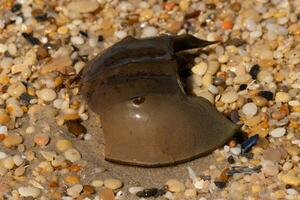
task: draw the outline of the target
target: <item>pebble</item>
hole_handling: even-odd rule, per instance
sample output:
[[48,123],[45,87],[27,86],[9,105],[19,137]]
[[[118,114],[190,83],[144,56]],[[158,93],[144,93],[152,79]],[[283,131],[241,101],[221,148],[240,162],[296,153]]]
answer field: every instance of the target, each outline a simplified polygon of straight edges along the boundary
[[56,92],[54,90],[46,88],[45,88],[41,90],[38,90],[36,93],[39,98],[43,100],[48,102],[53,101],[56,97]]
[[133,194],[137,194],[136,193],[144,190],[144,187],[131,187],[128,189],[129,193]]
[[72,197],[75,198],[79,196],[81,191],[83,190],[83,186],[80,184],[76,184],[67,189],[67,194]]
[[22,143],[23,141],[23,140],[22,136],[16,134],[13,134],[6,136],[4,140],[3,141],[4,146],[8,148],[10,148],[14,146],[16,146]]
[[14,161],[12,157],[7,157],[2,160],[2,164],[4,168],[9,170],[13,168],[15,165]]
[[272,129],[274,130],[270,131],[270,133],[269,133],[271,136],[276,138],[284,136],[286,132],[286,129],[283,127],[279,127],[281,128]]
[[263,97],[268,100],[272,100],[273,98],[273,93],[269,91],[263,91],[259,92],[259,94],[262,98]]
[[98,9],[99,5],[97,1],[95,0],[76,0],[71,2],[67,5],[67,9],[71,12],[85,13],[89,13],[94,11]]
[[186,191],[185,190],[185,185],[179,181],[175,179],[171,179],[169,180],[164,184],[166,185],[168,190],[171,192],[177,193],[182,192]]
[[230,149],[230,152],[234,154],[235,155],[240,155],[241,151],[241,147],[237,146],[239,147],[234,147]]
[[275,98],[275,99],[277,102],[281,102],[286,103],[291,100],[291,98],[289,94],[285,92],[277,92]]
[[152,197],[157,197],[162,195],[165,194],[165,190],[154,188],[147,188],[149,189],[145,189],[136,193],[136,196],[144,198],[148,198],[154,196]]
[[56,144],[56,148],[57,150],[62,152],[73,147],[73,145],[71,141],[65,139],[61,139],[57,141]]
[[246,104],[242,107],[242,109],[243,113],[247,116],[254,116],[257,112],[258,109],[255,103],[248,103]]
[[282,174],[281,173],[278,177],[280,180],[286,184],[292,185],[295,186],[299,186],[300,184],[300,178],[292,175]]
[[71,40],[72,44],[76,45],[80,45],[84,44],[84,39],[82,37],[78,36],[75,36],[71,37]]
[[208,67],[206,73],[207,74],[214,75],[219,69],[220,65],[218,61],[212,60],[210,61],[208,61]]
[[37,198],[40,194],[40,189],[35,187],[29,186],[25,186],[23,187],[19,187],[18,190],[19,194],[23,197],[30,197]]
[[238,94],[234,91],[230,92],[227,92],[222,95],[221,100],[223,103],[231,103],[235,102],[238,98]]
[[254,64],[256,65],[253,65],[249,72],[250,76],[251,74],[252,79],[256,80],[254,79],[256,79],[258,74],[260,70],[260,66],[258,64]]
[[50,138],[47,134],[43,133],[37,133],[39,134],[35,134],[34,137],[34,141],[37,145],[41,146],[45,146],[49,143],[50,139]]
[[78,176],[74,175],[69,175],[65,177],[64,180],[66,183],[71,184],[76,184],[80,183],[80,178]]
[[84,134],[88,131],[87,130],[78,120],[70,120],[66,122],[66,126],[67,126],[69,132],[73,134],[74,136],[79,137],[79,136]]
[[197,74],[198,75],[202,76],[206,73],[208,66],[205,62],[200,62],[191,69],[193,73]]
[[101,190],[99,196],[99,200],[115,200],[115,197],[113,192],[112,189],[110,189],[106,188],[106,189]]
[[16,82],[18,83],[15,83],[9,86],[7,90],[7,93],[11,96],[17,98],[21,96],[21,94],[26,92],[26,87],[20,82]]
[[266,70],[263,70],[259,72],[257,78],[260,82],[263,82],[270,83],[274,80],[273,79],[272,73]]
[[104,182],[101,180],[96,180],[92,181],[91,185],[94,187],[99,187],[103,186]]
[[286,171],[290,170],[293,166],[294,165],[290,162],[285,162],[282,167],[283,170]]
[[0,160],[1,160],[7,157],[7,154],[4,152],[0,151]]
[[271,148],[267,148],[267,149],[263,151],[262,158],[263,156],[264,160],[269,160],[275,162],[280,162],[281,160],[281,156],[282,158],[281,152],[277,149]]
[[268,102],[266,98],[259,96],[254,96],[256,97],[252,97],[254,98],[252,99],[254,103],[258,106],[262,107],[267,105]]
[[11,190],[9,186],[5,184],[0,183],[0,197],[2,197],[6,194],[9,193],[10,189]]
[[104,182],[104,186],[107,188],[114,190],[121,188],[123,185],[123,184],[120,180],[116,179],[115,179],[109,178],[111,179],[105,179]]
[[184,191],[184,196],[187,198],[193,198],[197,196],[197,192],[196,189],[188,189]]
[[72,162],[76,162],[80,160],[81,159],[81,155],[79,151],[73,148],[70,148],[64,152],[64,157],[68,160]]
[[268,176],[276,176],[279,172],[279,167],[277,165],[270,161],[264,161],[262,164],[262,172]]
[[142,36],[140,37],[153,37],[157,35],[158,34],[158,30],[154,27],[150,26],[145,27],[142,31]]

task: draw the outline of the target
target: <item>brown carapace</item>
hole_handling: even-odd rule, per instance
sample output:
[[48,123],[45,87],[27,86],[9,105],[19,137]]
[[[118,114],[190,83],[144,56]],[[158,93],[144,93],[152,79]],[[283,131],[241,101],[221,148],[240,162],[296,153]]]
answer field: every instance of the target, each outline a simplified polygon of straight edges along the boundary
[[152,167],[171,165],[188,161],[209,153],[226,142],[239,128],[220,113],[214,107],[209,101],[201,97],[188,96],[185,92],[180,81],[178,60],[176,54],[180,51],[207,46],[214,43],[199,39],[191,35],[170,36],[164,35],[158,37],[139,39],[127,37],[106,50],[90,62],[84,70],[81,82],[80,91],[91,110],[100,115],[105,141],[105,156],[106,160],[123,164]]

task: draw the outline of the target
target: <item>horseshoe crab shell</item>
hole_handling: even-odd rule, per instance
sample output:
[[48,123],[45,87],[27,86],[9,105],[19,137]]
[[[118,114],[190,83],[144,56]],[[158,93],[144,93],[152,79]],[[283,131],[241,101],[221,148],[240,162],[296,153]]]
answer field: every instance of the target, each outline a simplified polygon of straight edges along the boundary
[[151,167],[170,165],[187,161],[209,153],[226,142],[239,128],[217,111],[209,101],[201,97],[194,97],[186,95],[181,85],[180,78],[178,73],[179,65],[175,56],[177,52],[188,49],[204,47],[213,43],[202,40],[190,35],[172,36],[163,35],[158,37],[139,39],[128,37],[124,39],[107,49],[88,64],[83,73],[80,91],[91,110],[100,115],[105,141],[105,156],[106,160],[123,164]]

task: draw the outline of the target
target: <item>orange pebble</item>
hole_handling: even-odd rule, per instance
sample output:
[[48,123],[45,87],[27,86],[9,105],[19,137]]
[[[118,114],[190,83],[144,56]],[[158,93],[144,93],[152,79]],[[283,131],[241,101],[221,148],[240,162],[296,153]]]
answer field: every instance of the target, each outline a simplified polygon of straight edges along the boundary
[[0,134],[0,141],[3,141],[5,139],[5,135],[4,134]]
[[228,146],[231,147],[235,147],[237,144],[235,140],[233,139],[232,139],[228,142]]
[[168,11],[173,9],[174,8],[176,4],[173,2],[167,2],[164,6],[165,10],[169,10]]
[[42,146],[44,146],[48,144],[49,140],[50,140],[48,135],[43,133],[39,133],[34,136],[34,141],[37,145]]
[[223,24],[223,28],[226,29],[232,29],[233,27],[233,23],[230,21],[224,21]]

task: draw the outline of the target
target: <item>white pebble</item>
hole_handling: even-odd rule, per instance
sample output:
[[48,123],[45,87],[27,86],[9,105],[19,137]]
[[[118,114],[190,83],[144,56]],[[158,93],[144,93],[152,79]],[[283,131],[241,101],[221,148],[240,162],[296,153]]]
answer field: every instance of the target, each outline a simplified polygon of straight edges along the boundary
[[0,160],[1,160],[7,157],[7,154],[5,152],[1,152],[0,150]]
[[208,86],[208,91],[212,93],[213,94],[218,94],[219,93],[219,89],[214,85],[210,84]]
[[56,97],[56,92],[52,89],[45,88],[41,90],[39,90],[36,92],[38,97],[44,101],[53,101]]
[[144,190],[144,187],[130,187],[128,191],[130,192],[128,193],[135,194],[140,191]]
[[242,109],[243,113],[247,116],[252,116],[256,114],[258,109],[257,108],[256,104],[254,103],[248,103],[244,105]]
[[224,55],[219,56],[218,60],[220,63],[224,63],[228,62],[229,58],[228,54],[224,54]]
[[75,162],[80,160],[81,159],[81,155],[80,155],[79,151],[73,148],[71,148],[67,150],[64,152],[64,157],[68,160],[72,162]]
[[118,31],[113,34],[119,39],[122,39],[126,37],[127,35],[128,34],[124,31]]
[[26,197],[30,197],[37,198],[40,194],[40,189],[35,187],[29,186],[25,187],[22,187],[18,188],[18,191],[21,196]]
[[204,180],[200,179],[202,180],[199,180],[194,183],[194,187],[197,189],[201,190],[204,186]]
[[71,187],[67,189],[67,194],[72,197],[75,198],[79,196],[81,191],[82,191],[83,187],[81,184],[76,184]]
[[7,130],[8,132],[7,126],[4,126],[0,125],[0,134],[8,135],[7,134]]
[[272,131],[271,130],[269,134],[271,135],[271,136],[276,138],[284,136],[285,132],[286,134],[286,129],[282,127],[274,129]]
[[253,38],[258,38],[262,35],[262,31],[258,30],[256,31],[254,31],[250,32],[250,37]]
[[152,37],[157,35],[158,34],[158,30],[154,27],[150,26],[145,27],[142,31],[142,36],[140,37]]
[[123,185],[123,184],[120,180],[111,178],[109,179],[105,179],[104,182],[104,186],[108,188],[113,190],[121,188]]
[[298,191],[292,188],[290,188],[286,190],[289,195],[297,195],[298,193]]
[[231,150],[229,151],[235,155],[240,155],[241,151],[241,147],[237,146],[238,147],[234,147],[230,149]]
[[74,36],[72,37],[71,38],[71,42],[75,45],[79,45],[84,44],[84,39],[82,37],[78,36]]
[[208,66],[205,62],[200,62],[191,69],[193,73],[201,76],[205,74],[207,70]]
[[3,44],[0,43],[0,53],[5,53],[5,50],[6,52],[8,48],[7,45]]

